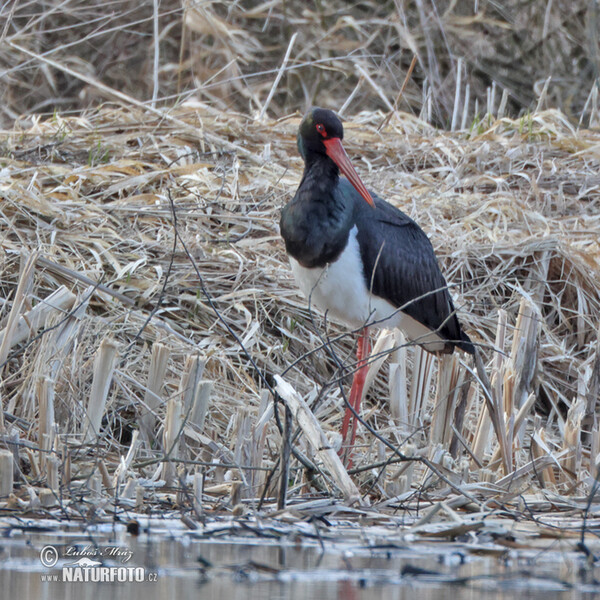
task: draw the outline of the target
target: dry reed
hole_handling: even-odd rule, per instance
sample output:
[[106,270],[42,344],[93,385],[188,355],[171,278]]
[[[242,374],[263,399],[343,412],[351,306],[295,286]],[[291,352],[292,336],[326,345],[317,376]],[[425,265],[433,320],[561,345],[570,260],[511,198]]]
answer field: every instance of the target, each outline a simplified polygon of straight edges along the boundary
[[598,15],[594,4],[584,0],[568,2],[442,2],[427,0],[408,2],[366,0],[352,5],[342,0],[308,3],[301,0],[241,1],[163,0],[159,3],[115,0],[108,5],[84,0],[48,0],[43,3],[4,2],[0,10],[0,74],[1,88],[0,123],[8,127],[18,117],[36,113],[64,113],[96,106],[121,94],[148,102],[155,108],[193,95],[222,110],[281,117],[315,103],[342,108],[345,115],[365,110],[408,111],[442,127],[465,128],[468,116],[491,114],[514,117],[525,111],[560,106],[572,117],[598,124]]
[[[267,411],[270,383],[277,374],[289,397],[311,404],[326,434],[340,426],[344,387],[352,368],[353,336],[309,310],[291,278],[278,232],[278,213],[298,183],[302,165],[293,141],[299,117],[267,122],[214,110],[199,102],[190,102],[161,119],[138,108],[105,108],[86,117],[39,120],[29,129],[6,133],[0,217],[3,224],[2,280],[4,441],[16,433],[22,440],[15,491],[60,489],[65,501],[100,469],[105,486],[100,498],[132,497],[142,481],[147,507],[175,490],[190,489],[181,499],[198,512],[198,494],[230,494],[256,507],[275,500],[282,407]],[[558,494],[588,493],[594,480],[596,456],[591,455],[596,409],[600,296],[598,133],[572,128],[558,111],[545,111],[519,120],[493,119],[476,130],[445,134],[406,114],[395,115],[378,131],[385,113],[363,113],[346,123],[347,145],[362,175],[383,195],[419,221],[431,237],[449,280],[467,330],[483,351],[501,441],[489,425],[482,387],[469,361],[449,362],[436,379],[437,361],[384,332],[375,352],[363,420],[373,429],[360,428],[352,480],[322,463],[325,447],[292,429],[288,499],[324,494],[356,499],[355,485],[365,501],[382,507],[411,504],[416,492],[431,499],[461,496],[475,503],[548,489]],[[65,464],[54,457],[69,458],[69,478],[58,478]],[[45,341],[69,324],[69,329],[52,343],[57,355]],[[66,285],[68,302],[50,302]],[[386,357],[394,355],[391,387]],[[241,146],[253,156],[234,154],[231,146]],[[40,306],[46,306],[44,316],[28,317]],[[144,434],[142,445],[137,439],[138,422]],[[495,486],[483,486],[492,473]]]
[[[498,507],[520,517],[538,510],[551,519],[567,507],[579,515],[595,511],[599,441],[596,413],[600,383],[600,167],[597,96],[593,81],[580,75],[570,115],[545,107],[565,93],[544,75],[536,88],[528,59],[506,66],[490,55],[474,66],[468,51],[458,63],[440,57],[436,43],[480,45],[485,26],[495,30],[499,47],[518,34],[522,13],[512,3],[500,17],[489,7],[473,18],[453,10],[436,15],[420,0],[411,14],[384,7],[369,15],[336,16],[335,8],[303,11],[293,3],[271,2],[254,9],[186,2],[182,12],[163,1],[159,25],[177,32],[165,47],[155,36],[156,15],[127,1],[114,4],[153,32],[129,57],[136,67],[120,64],[105,39],[112,17],[75,0],[70,6],[98,24],[97,34],[69,24],[73,43],[53,48],[63,12],[40,14],[44,38],[54,50],[44,53],[17,3],[6,7],[14,19],[2,29],[5,91],[0,166],[0,279],[0,442],[11,454],[2,453],[2,507],[13,513],[48,512],[82,518],[107,510],[178,510],[202,519],[211,511],[276,513],[278,489],[284,514],[326,514],[340,510],[395,522],[394,511],[432,506],[414,529],[423,533],[438,518],[456,522],[440,536],[477,529]],[[484,355],[479,370],[462,356],[442,364],[396,334],[382,333],[375,346],[352,471],[346,473],[334,453],[348,383],[353,369],[353,335],[310,310],[291,279],[278,230],[279,211],[297,186],[303,165],[295,149],[298,112],[313,101],[345,111],[347,147],[366,183],[422,224],[434,244],[466,328]],[[544,37],[527,58],[548,60],[559,46],[577,38],[554,21],[581,29],[581,14],[556,2],[554,10],[529,15]],[[114,100],[86,113],[18,116],[20,110],[95,105]],[[459,510],[480,516],[473,523],[457,525]],[[130,30],[121,22],[113,31],[119,40],[129,40]],[[132,77],[109,71],[114,60]],[[436,130],[431,123],[449,123],[452,133]],[[285,402],[298,418],[286,423]],[[525,105],[537,110],[511,119]],[[183,91],[177,104],[165,95]],[[395,52],[399,32],[406,47]],[[272,395],[275,380],[283,398]],[[292,27],[298,38],[280,32]],[[136,95],[154,100],[147,107]]]

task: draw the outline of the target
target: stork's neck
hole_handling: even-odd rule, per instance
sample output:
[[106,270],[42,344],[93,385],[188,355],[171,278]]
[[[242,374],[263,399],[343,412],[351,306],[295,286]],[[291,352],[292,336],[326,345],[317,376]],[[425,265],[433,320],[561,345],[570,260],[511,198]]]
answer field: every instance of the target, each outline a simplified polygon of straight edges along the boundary
[[311,197],[310,199],[317,199],[323,202],[333,198],[333,192],[337,186],[339,179],[339,168],[328,156],[315,153],[308,153],[305,158],[305,166],[301,182],[297,191],[297,196],[303,196],[307,195]]
[[310,155],[305,158],[305,170],[294,199],[284,207],[280,222],[281,232],[286,244],[287,252],[305,267],[324,266],[337,258],[347,243],[349,232],[353,225],[353,199],[340,191],[339,184],[339,169],[328,157],[316,154],[314,159]]

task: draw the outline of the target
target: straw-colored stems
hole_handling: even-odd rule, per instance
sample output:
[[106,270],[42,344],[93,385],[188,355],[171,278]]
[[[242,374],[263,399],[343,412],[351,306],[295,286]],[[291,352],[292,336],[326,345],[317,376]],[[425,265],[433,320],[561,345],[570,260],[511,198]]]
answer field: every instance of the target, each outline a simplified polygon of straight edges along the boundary
[[360,495],[358,489],[350,478],[340,459],[329,443],[317,420],[306,403],[290,384],[279,376],[275,374],[276,390],[289,408],[316,454],[323,463],[337,486],[348,502],[355,502],[360,500]]
[[[443,470],[452,469],[453,460],[448,451],[440,444],[429,444],[428,449],[428,455],[430,462],[439,467],[443,467]],[[421,485],[424,485],[433,476],[437,476],[436,472],[428,467],[423,470],[421,478]]]
[[140,512],[144,509],[145,490],[144,486],[143,486],[138,483],[135,490],[135,510]]
[[121,492],[121,497],[127,499],[131,499],[135,497],[136,493],[136,488],[138,484],[136,477],[129,477],[126,483]]
[[[21,314],[25,301],[32,283],[38,252],[33,252],[27,258],[22,266],[18,285],[12,302],[12,306],[7,319],[6,325],[2,333],[0,344],[0,381],[4,370],[3,366],[6,361],[11,347],[18,342],[13,340],[22,339],[23,332],[19,333],[19,322],[24,320]],[[0,395],[0,434],[6,431],[5,427],[4,416],[1,394]]]
[[507,428],[505,432],[505,447],[508,458],[509,467],[512,468],[513,464],[512,459],[513,455],[512,448],[512,442],[514,429],[512,426],[514,422],[513,405],[513,395],[515,375],[510,365],[506,369],[504,380],[504,384],[502,388],[502,404],[504,412],[504,419]]
[[370,355],[375,358],[369,362],[369,365],[363,388],[363,394],[361,400],[366,396],[370,388],[394,345],[394,335],[393,331],[384,329],[380,332]]
[[234,517],[238,509],[239,511],[238,505],[240,505],[242,497],[242,483],[239,481],[233,481],[231,484],[230,495],[229,499],[230,505],[234,510]]
[[8,322],[6,327],[0,331],[0,343],[3,347],[6,343],[6,352],[16,345],[26,340],[40,329],[44,327],[49,316],[57,312],[68,312],[74,305],[77,297],[64,286],[61,286],[49,296],[37,304],[30,310],[24,313],[16,320],[16,324]]
[[[418,54],[414,54],[400,90],[393,105],[393,112],[388,112],[384,119],[377,129],[377,132],[381,131],[388,123],[391,118],[395,115],[401,98],[411,77],[418,60]],[[362,76],[352,94],[353,96],[358,90],[360,84],[364,78]],[[349,103],[348,99],[344,104],[345,108]]]
[[393,113],[395,110],[393,106],[390,102],[385,92],[380,85],[377,84],[366,70],[359,63],[355,63],[355,68],[358,72],[372,88],[377,94],[385,105],[386,105],[387,109]]
[[[542,89],[539,94],[538,100],[535,111],[533,111],[537,113],[541,111],[545,102],[550,82],[551,82],[552,76],[549,76],[545,81]],[[534,89],[535,91],[535,86]]]
[[492,431],[492,421],[487,406],[484,404],[481,408],[472,444],[472,454],[477,457],[480,462],[482,462],[486,451],[491,441]]
[[183,422],[183,409],[181,400],[177,398],[172,398],[168,401],[164,425],[163,436],[163,444],[166,461],[164,467],[165,482],[167,486],[172,486],[176,475],[175,463],[171,461],[180,459],[180,445]]
[[262,108],[258,118],[261,120],[263,119],[265,115],[269,105],[284,72],[290,57],[291,53],[293,47],[298,34],[296,31],[292,36],[289,42],[287,50],[279,70],[275,79],[272,86],[268,96]]
[[[87,309],[92,289],[88,288],[83,296],[84,300],[80,302],[76,309],[66,319],[62,319],[58,326],[42,339],[42,343],[37,358],[36,366],[37,376],[36,389],[39,406],[38,431],[38,437],[40,441],[44,435],[49,435],[54,426],[55,400],[55,385],[66,356],[71,349],[75,338],[79,332],[82,319]],[[70,296],[69,301],[74,305],[75,297],[69,292]],[[41,320],[46,321],[45,316]]]
[[[19,281],[12,304],[0,346],[0,365],[4,365],[10,349],[14,343],[13,340],[18,329],[18,325],[24,303],[31,285],[38,253],[33,251],[27,258],[21,270]],[[0,368],[0,375],[4,369]],[[3,431],[4,426],[0,422]]]
[[451,131],[455,131],[457,127],[460,104],[460,96],[462,80],[462,74],[463,58],[459,57],[456,68],[456,77],[455,94],[453,110],[451,124]]
[[488,412],[501,449],[502,457],[502,464],[506,474],[511,471],[510,462],[507,446],[505,426],[503,410],[501,404],[501,399],[494,393],[492,385],[490,384],[480,351],[476,347],[474,356],[477,374],[481,385]]
[[487,103],[486,116],[489,124],[491,123],[493,116],[493,110],[495,102],[495,85],[492,85],[490,89],[489,85],[486,90],[486,97]]
[[53,456],[49,456],[46,461],[47,469],[47,483],[48,487],[56,494],[58,494],[60,485],[59,472],[60,461],[57,457]]
[[438,380],[437,384],[435,404],[430,431],[430,444],[441,444],[447,449],[450,441],[457,397],[461,385],[459,363],[457,356],[453,355],[443,355],[439,361],[438,372]]
[[13,488],[13,467],[14,461],[12,452],[8,450],[0,450],[0,498],[9,496]]
[[263,464],[263,454],[267,431],[267,426],[273,414],[273,403],[269,401],[270,395],[268,391],[264,390],[261,394],[257,418],[252,426],[252,445],[250,463],[254,468],[251,474],[251,485],[253,490],[259,490],[264,486],[265,472],[259,469]]
[[[498,309],[498,320],[494,345],[498,350],[494,355],[492,363],[491,383],[491,387],[496,397],[500,397],[502,393],[502,384],[504,373],[505,358],[504,357],[504,349],[506,336],[507,314],[503,309]],[[491,441],[492,427],[492,421],[487,402],[482,407],[480,412],[472,446],[472,452],[482,463],[485,452],[489,446]]]
[[134,430],[132,436],[128,451],[125,457],[121,457],[120,462],[113,476],[113,481],[111,486],[116,488],[124,481],[126,476],[137,453],[140,443],[138,430]]
[[[526,422],[526,418],[529,414],[535,403],[536,399],[536,394],[531,393],[526,401],[519,410],[514,420],[513,429],[513,439],[518,435],[521,428]],[[500,448],[498,447],[495,451],[490,462],[493,463],[500,459]]]
[[498,313],[498,320],[494,345],[497,350],[494,354],[492,365],[492,374],[491,372],[492,387],[499,398],[501,394],[500,387],[503,379],[504,373],[505,357],[504,350],[506,338],[507,314],[505,310],[499,308]]
[[598,478],[598,457],[600,450],[600,434],[597,425],[594,425],[591,433],[590,448],[589,473],[593,479]]
[[[542,454],[535,457],[534,460],[528,462],[510,473],[499,479],[495,476],[491,481],[500,488],[508,486],[512,494],[518,495],[520,489],[524,482],[527,487],[530,473],[537,473],[538,477],[542,476],[546,478],[547,483],[552,483],[554,480],[552,465],[556,463],[557,459],[554,455]],[[545,487],[546,483],[542,485]]]
[[100,458],[98,461],[98,470],[101,476],[102,484],[107,490],[112,490],[114,486],[110,475],[104,459]]
[[500,104],[497,113],[497,119],[502,119],[504,116],[506,108],[508,102],[509,94],[507,89],[503,87],[502,94]]
[[72,473],[72,468],[71,453],[67,449],[67,447],[63,444],[61,444],[61,455],[63,463],[63,467],[62,480],[64,486],[69,487],[71,483]]
[[98,472],[94,472],[94,474],[89,478],[88,486],[92,500],[92,502],[98,501],[102,495],[102,477]]
[[394,346],[396,349],[392,352],[389,370],[389,395],[390,413],[396,425],[400,428],[406,428],[408,423],[408,393],[406,367],[406,351],[404,335],[398,330],[394,330]]
[[[535,432],[532,438],[532,444],[531,449],[533,457],[537,459],[545,456],[549,456],[552,454],[546,442],[544,429],[540,428],[535,430]],[[549,466],[536,472],[542,487],[552,486],[556,486],[556,479],[552,467]]]
[[583,377],[585,388],[582,393],[586,399],[586,406],[584,420],[582,425],[584,430],[589,431],[596,427],[596,403],[600,395],[600,331],[598,330],[596,347],[593,354],[589,359],[589,365],[585,367]]
[[566,478],[573,478],[577,479],[578,473],[578,460],[580,456],[581,425],[585,411],[585,401],[580,397],[571,407],[567,414],[567,418],[565,422],[564,433],[563,449],[568,449],[569,451],[561,461],[563,469],[561,472],[561,481],[566,484],[570,481]]
[[208,380],[203,380],[198,383],[196,390],[195,398],[189,421],[192,423],[201,431],[203,430],[211,399],[214,385],[212,381]]
[[[345,118],[345,112],[352,102],[360,89],[364,80],[364,77],[359,77],[356,85],[352,91],[346,99],[341,107],[337,111],[338,116],[342,119]],[[378,130],[381,128],[381,124],[380,127]]]
[[503,401],[500,397],[494,394],[491,399],[493,404],[492,419],[492,424],[496,418],[496,427],[495,427],[504,467],[505,474],[508,474],[512,468],[512,453],[509,446],[512,446],[508,442],[508,433],[506,429],[506,420],[504,414],[502,405]]
[[33,480],[39,479],[41,475],[41,470],[39,462],[36,454],[32,449],[27,448],[26,453],[28,457],[30,465],[30,472],[29,477]]
[[156,421],[156,413],[161,403],[161,398],[160,394],[164,383],[164,379],[167,367],[170,351],[164,344],[157,342],[153,346],[144,399],[144,405],[139,418],[140,428],[146,440],[150,442],[154,439],[154,429]]
[[[390,477],[389,475],[390,486],[387,491],[391,495],[399,495],[409,490],[412,485],[415,472],[416,461],[408,460],[401,464],[394,470],[390,470]],[[406,443],[399,448],[402,455],[408,458],[415,457],[418,453],[416,446],[410,443]]]
[[512,388],[506,398],[510,406],[505,406],[507,415],[512,414],[512,408],[520,409],[531,389],[532,383],[537,367],[539,319],[534,306],[527,300],[523,298],[520,305],[512,346],[510,362],[515,381],[510,383]]
[[411,384],[408,413],[410,425],[415,427],[424,420],[423,413],[427,404],[428,394],[431,382],[435,357],[431,354],[424,351],[420,346],[416,346],[414,350],[413,372]]
[[251,479],[250,472],[242,467],[250,463],[250,459],[252,452],[251,420],[248,408],[244,407],[237,412],[236,419],[236,440],[234,454],[234,460],[235,464],[240,465],[240,474],[244,484],[244,488],[239,491],[245,497],[249,497],[249,484]]
[[36,383],[36,394],[39,403],[38,426],[38,440],[40,441],[45,438],[49,438],[54,426],[54,381],[46,377],[40,376]]
[[180,382],[179,393],[183,400],[183,409],[189,423],[195,425],[199,432],[203,430],[205,420],[209,405],[213,387],[213,381],[201,380],[205,367],[206,361],[200,358],[200,355],[196,354],[189,357],[186,362],[183,375]]
[[206,361],[200,358],[200,355],[196,353],[188,357],[185,364],[179,387],[179,393],[183,401],[183,406],[184,412],[188,417],[188,421],[196,425],[201,431],[208,406],[208,397],[201,398],[203,388],[201,379],[205,368]]
[[102,417],[104,413],[107,398],[115,366],[117,355],[117,343],[110,339],[103,339],[100,345],[94,363],[94,371],[91,391],[88,403],[87,410],[88,425],[85,437],[86,441],[90,442],[96,439],[99,434]]
[[[450,454],[455,458],[458,456],[460,445],[467,447],[467,443],[464,436],[470,434],[464,428],[465,417],[470,411],[475,393],[475,387],[469,380],[465,381],[465,374],[462,370],[460,379],[461,383],[459,387],[456,391],[457,400],[454,412],[454,420],[453,435],[449,446]],[[480,459],[475,455],[476,460],[481,463]]]
[[41,434],[39,441],[39,462],[41,471],[45,473],[48,467],[47,468],[46,462],[50,452],[54,449],[54,444],[56,429],[55,427],[46,434]]
[[[39,490],[38,499],[39,503],[43,508],[48,509],[57,506],[57,495],[55,491],[51,489],[46,488]],[[32,501],[31,503],[35,505],[35,502],[32,497]]]
[[469,114],[470,90],[470,85],[471,84],[467,83],[465,89],[465,97],[463,103],[463,110],[461,120],[461,130],[465,130],[467,126],[467,122]]
[[[37,262],[38,266],[48,272],[68,281],[79,282],[89,286],[83,296],[89,298],[92,293],[98,297],[104,300],[104,294],[110,298],[115,298],[122,305],[128,307],[136,307],[136,302],[129,297],[113,289],[109,286],[102,284],[87,276],[79,270],[74,270],[50,260],[46,257],[39,257]],[[57,292],[61,290],[65,286],[61,286]],[[47,302],[51,296],[44,300]]]
[[197,516],[201,515],[203,511],[203,500],[204,478],[204,473],[200,472],[195,472],[193,479],[193,508]]
[[512,415],[513,409],[515,373],[511,365],[508,365],[504,375],[504,380],[502,388],[502,395],[503,401],[502,401],[505,417],[508,418]]
[[[503,309],[499,309],[498,314],[498,321],[495,339],[495,347],[498,351],[494,355],[492,363],[491,386],[494,393],[497,398],[504,397],[504,393],[502,385],[507,382],[507,376],[505,371],[506,365],[504,350],[506,338],[507,314]],[[504,409],[506,413],[507,408],[505,403]]]

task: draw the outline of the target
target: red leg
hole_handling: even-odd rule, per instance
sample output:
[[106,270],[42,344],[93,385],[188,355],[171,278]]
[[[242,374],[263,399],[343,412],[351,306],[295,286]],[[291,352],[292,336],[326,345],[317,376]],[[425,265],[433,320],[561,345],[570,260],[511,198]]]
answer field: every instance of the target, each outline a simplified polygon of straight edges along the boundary
[[[370,351],[369,336],[368,327],[364,327],[359,337],[357,351],[357,370],[354,375],[349,399],[349,403],[358,415],[360,408],[365,380],[368,369],[368,359]],[[352,431],[349,444],[347,440],[350,420],[353,415],[352,411],[346,406],[341,432],[343,438],[341,451],[344,462],[350,466],[350,455],[355,441],[357,426],[357,419],[353,418]]]

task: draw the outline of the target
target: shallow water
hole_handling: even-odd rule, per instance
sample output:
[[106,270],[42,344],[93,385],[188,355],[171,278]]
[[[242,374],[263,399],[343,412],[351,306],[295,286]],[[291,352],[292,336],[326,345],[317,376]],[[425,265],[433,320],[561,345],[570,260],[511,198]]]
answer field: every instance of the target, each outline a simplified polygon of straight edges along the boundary
[[[400,600],[418,598],[422,600],[455,600],[531,598],[540,600],[600,598],[600,586],[590,584],[593,574],[588,570],[584,578],[580,572],[581,562],[579,557],[556,553],[511,553],[500,557],[466,555],[457,544],[441,542],[403,547],[396,543],[371,547],[356,540],[309,541],[305,538],[240,536],[223,535],[223,530],[189,532],[179,521],[161,522],[137,537],[127,533],[124,525],[101,526],[81,531],[79,525],[66,526],[35,521],[23,522],[24,529],[15,528],[13,519],[0,540],[0,586],[2,598],[63,598],[67,600],[133,600],[210,598],[216,600],[296,600],[330,598],[349,600]],[[92,567],[80,567],[73,564],[83,560],[91,561],[107,572],[126,574],[123,569],[136,568],[145,581],[114,582],[64,581],[63,567],[91,579]],[[41,563],[41,551],[49,546],[57,550],[58,562],[50,568]],[[31,530],[30,526],[49,525],[49,531]]]

